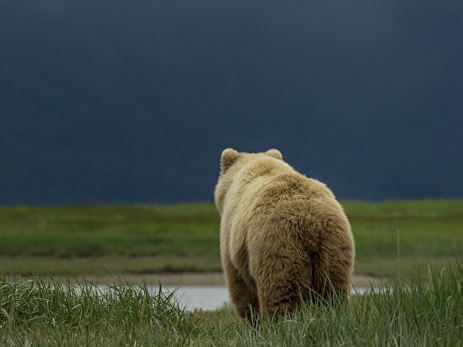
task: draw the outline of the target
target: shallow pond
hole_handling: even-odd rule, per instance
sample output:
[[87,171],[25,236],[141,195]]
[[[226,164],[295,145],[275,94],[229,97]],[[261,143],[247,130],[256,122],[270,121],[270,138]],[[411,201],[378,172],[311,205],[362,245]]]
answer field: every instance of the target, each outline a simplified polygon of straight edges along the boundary
[[[192,311],[196,309],[204,310],[206,311],[219,309],[229,303],[229,297],[227,287],[217,286],[165,286],[163,290],[174,293],[174,297],[182,307],[188,311]],[[367,288],[357,288],[351,292],[354,294],[362,295],[371,290]],[[149,290],[154,293],[158,293],[159,287],[155,286],[148,286]],[[99,285],[98,288],[103,291],[108,290],[108,286]]]
[[180,287],[166,287],[167,290],[174,291],[174,296],[178,301],[182,307],[189,311],[197,309],[208,310],[214,310],[222,307],[229,302],[229,297],[227,287],[214,287],[192,286],[182,286]]

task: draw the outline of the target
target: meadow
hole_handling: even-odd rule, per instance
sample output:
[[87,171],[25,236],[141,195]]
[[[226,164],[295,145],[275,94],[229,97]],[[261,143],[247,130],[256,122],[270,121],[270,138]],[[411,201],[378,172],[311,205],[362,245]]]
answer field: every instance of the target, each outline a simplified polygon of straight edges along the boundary
[[[342,203],[351,222],[356,241],[357,255],[355,273],[389,277],[382,291],[352,296],[349,310],[318,304],[305,305],[297,312],[276,322],[264,321],[253,327],[235,315],[229,307],[210,312],[185,312],[172,295],[145,285],[135,286],[121,281],[106,291],[87,281],[76,283],[63,281],[63,276],[136,273],[147,274],[162,271],[220,271],[218,234],[219,220],[213,204],[196,204],[160,206],[14,207],[0,207],[0,345],[45,346],[57,345],[76,346],[126,345],[139,346],[306,346],[343,345],[394,346],[403,345],[426,346],[459,346],[463,345],[463,201],[431,201],[351,202]],[[12,280],[16,275],[29,276],[29,280]]]
[[[208,203],[200,204],[108,206],[41,207],[0,207],[0,275],[58,275],[147,274],[159,272],[206,271],[220,271],[219,238],[219,217],[213,205]],[[377,276],[407,275],[412,273],[414,268],[426,269],[430,265],[442,266],[451,260],[463,257],[463,200],[426,200],[422,201],[358,202],[342,202],[351,223],[356,243],[356,262],[355,273]]]
[[24,282],[13,283],[0,279],[0,345],[43,346],[106,346],[110,345],[141,346],[360,346],[461,346],[463,342],[463,262],[452,262],[444,268],[432,269],[424,275],[417,272],[406,281],[398,278],[381,292],[374,292],[361,296],[352,296],[349,310],[318,304],[306,305],[294,314],[283,318],[276,322],[262,321],[256,326],[239,319],[228,307],[212,312],[186,312],[180,309],[170,294],[163,294],[160,290],[153,293],[145,286],[138,287],[119,285],[113,286],[107,291],[102,291],[88,282],[78,285],[44,282],[37,278]]

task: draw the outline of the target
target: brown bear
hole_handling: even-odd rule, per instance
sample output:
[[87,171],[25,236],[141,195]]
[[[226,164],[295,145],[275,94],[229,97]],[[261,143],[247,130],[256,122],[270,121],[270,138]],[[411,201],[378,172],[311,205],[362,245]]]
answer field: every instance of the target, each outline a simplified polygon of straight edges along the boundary
[[339,298],[338,302],[347,302],[350,291],[354,259],[354,243],[348,219],[333,194],[323,183],[300,174],[284,161],[280,152],[274,149],[261,153],[250,153],[238,152],[232,149],[225,149],[221,156],[221,171],[215,191],[215,203],[221,217],[220,236],[221,259],[231,299],[235,309],[240,316],[253,320],[253,312],[264,318],[273,318],[277,315],[293,312],[302,301],[309,302],[318,298],[325,302],[334,297]]

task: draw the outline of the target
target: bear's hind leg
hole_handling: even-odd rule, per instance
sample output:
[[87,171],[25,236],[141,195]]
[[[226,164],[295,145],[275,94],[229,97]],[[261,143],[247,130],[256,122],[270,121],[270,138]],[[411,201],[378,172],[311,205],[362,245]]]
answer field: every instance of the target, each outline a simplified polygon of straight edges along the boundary
[[274,265],[269,267],[268,271],[261,271],[258,278],[257,283],[259,302],[259,310],[262,317],[273,319],[277,319],[279,315],[291,314],[301,305],[301,298],[304,300],[309,300],[310,286],[310,274],[307,270],[294,265],[289,259],[280,260],[272,263]]
[[[239,316],[247,319],[252,322],[259,311],[259,305],[254,283],[250,283],[246,283],[234,266],[229,263],[225,271],[230,297],[234,307]],[[247,281],[251,282],[251,280]]]
[[327,304],[335,306],[343,306],[347,309],[351,288],[351,282],[350,273],[346,271],[338,271],[339,269],[333,267],[329,273],[324,274],[325,276],[324,283],[318,283],[318,292],[322,295],[323,299]]

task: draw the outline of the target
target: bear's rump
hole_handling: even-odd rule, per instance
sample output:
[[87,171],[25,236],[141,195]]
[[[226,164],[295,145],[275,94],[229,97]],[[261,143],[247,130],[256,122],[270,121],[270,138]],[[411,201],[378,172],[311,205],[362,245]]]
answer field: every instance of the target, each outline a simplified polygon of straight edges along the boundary
[[265,286],[274,286],[278,283],[286,283],[289,289],[298,286],[302,289],[306,287],[318,292],[326,284],[327,278],[332,271],[333,278],[350,274],[344,270],[339,273],[338,269],[345,269],[350,267],[353,260],[349,225],[341,210],[341,214],[330,206],[322,210],[312,208],[314,204],[296,200],[277,209],[269,216],[261,221],[261,228],[254,234],[248,236],[249,271],[256,281]]

